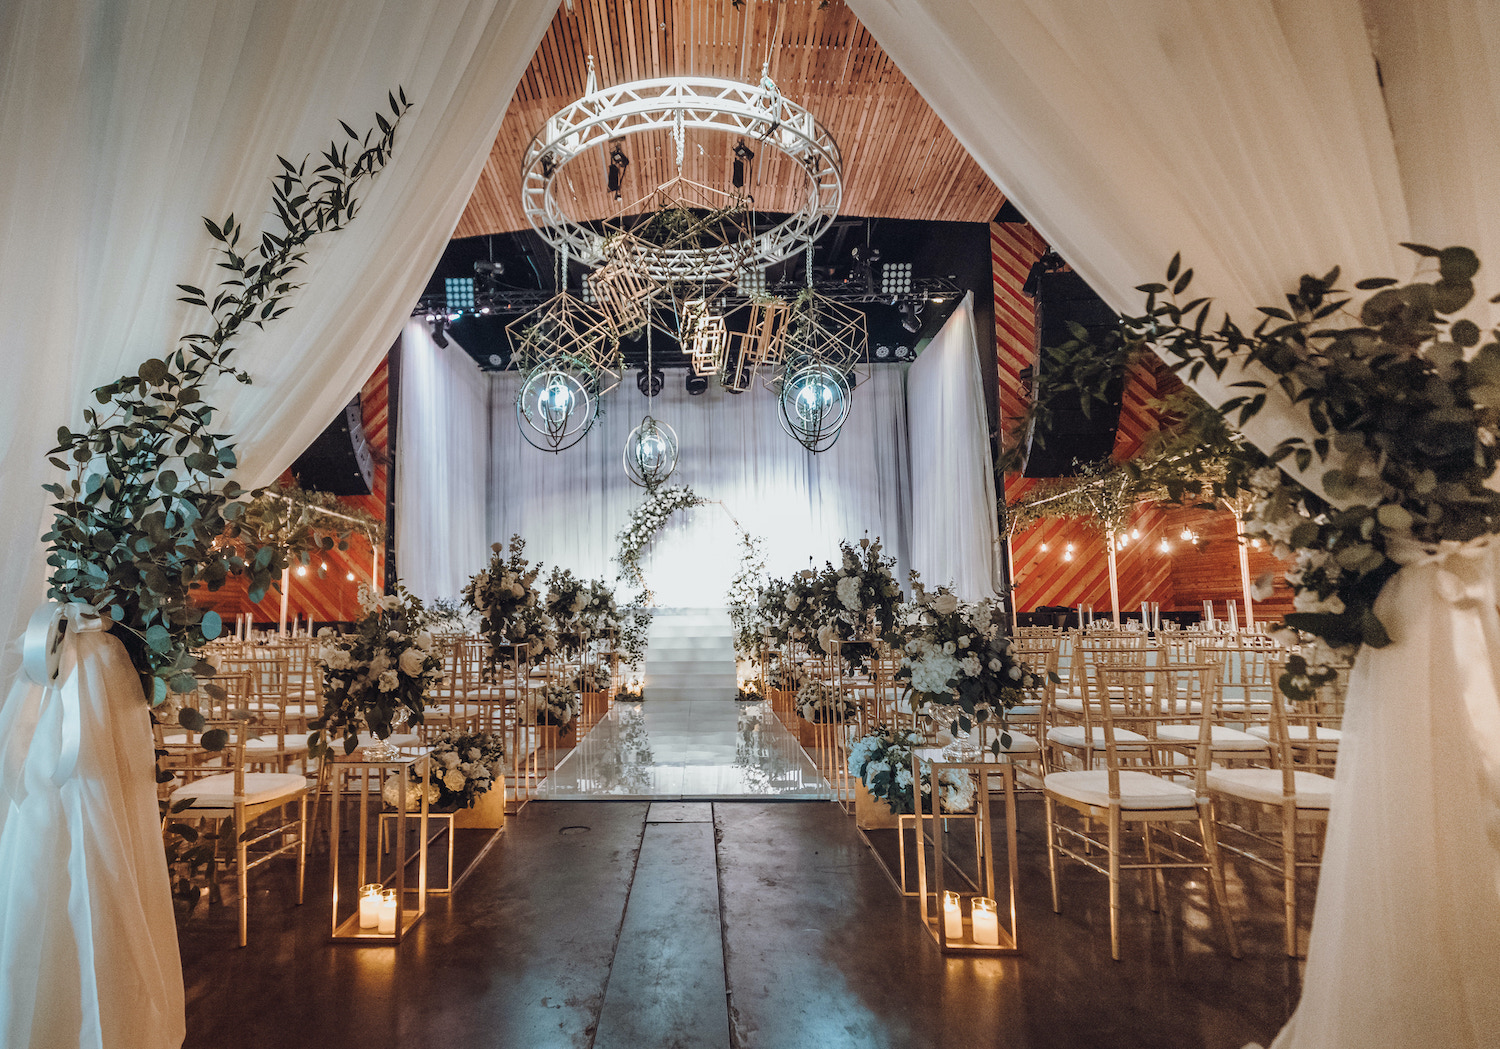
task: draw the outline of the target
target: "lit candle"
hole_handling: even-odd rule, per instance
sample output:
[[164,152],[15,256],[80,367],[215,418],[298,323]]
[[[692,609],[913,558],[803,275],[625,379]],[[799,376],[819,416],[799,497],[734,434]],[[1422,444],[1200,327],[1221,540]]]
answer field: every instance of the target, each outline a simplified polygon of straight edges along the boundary
[[945,935],[948,940],[953,941],[962,940],[964,935],[960,896],[957,892],[945,891],[943,895],[944,923]]
[[382,903],[382,886],[378,884],[370,884],[362,887],[360,891],[359,904],[359,928],[364,929],[377,928],[379,921],[379,913]]
[[987,897],[978,897],[973,900],[972,913],[973,935],[975,944],[995,946],[999,946],[999,925],[995,901]]
[[382,934],[391,934],[396,931],[397,911],[397,894],[395,890],[387,890],[382,895],[379,911],[378,932]]

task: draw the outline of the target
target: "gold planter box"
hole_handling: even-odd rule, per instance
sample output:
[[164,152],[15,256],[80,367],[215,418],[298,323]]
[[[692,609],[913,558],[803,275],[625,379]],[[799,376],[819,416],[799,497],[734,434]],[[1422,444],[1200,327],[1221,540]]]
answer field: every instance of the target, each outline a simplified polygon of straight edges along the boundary
[[506,822],[505,799],[505,789],[503,780],[498,780],[487,792],[479,796],[474,807],[457,809],[454,813],[454,827],[458,829],[470,828],[489,829],[496,829],[504,827]]
[[854,785],[856,825],[859,830],[894,829],[899,826],[900,815],[891,811],[888,804],[883,800],[873,797],[862,782],[855,780]]

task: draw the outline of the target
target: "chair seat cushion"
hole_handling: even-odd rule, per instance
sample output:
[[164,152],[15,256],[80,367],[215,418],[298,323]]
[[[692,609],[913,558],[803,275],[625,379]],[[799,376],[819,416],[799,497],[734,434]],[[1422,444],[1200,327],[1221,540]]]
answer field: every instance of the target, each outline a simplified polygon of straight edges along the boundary
[[[1212,749],[1217,752],[1232,752],[1265,753],[1268,749],[1266,740],[1241,730],[1216,725],[1210,727]],[[1199,726],[1187,724],[1158,725],[1156,733],[1158,739],[1176,743],[1196,743],[1199,738]]]
[[[1317,729],[1316,742],[1320,746],[1326,743],[1331,747],[1336,747],[1341,740],[1341,731],[1335,728],[1319,726]],[[1307,743],[1311,738],[1309,725],[1288,725],[1287,730],[1288,739],[1294,743]],[[1269,740],[1272,730],[1267,726],[1253,726],[1247,731],[1262,739]]]
[[[246,757],[253,761],[258,760],[257,755],[269,752],[273,753],[298,754],[308,751],[308,745],[305,737],[286,736],[285,746],[278,746],[277,738],[273,735],[250,738],[245,740]],[[170,745],[185,745],[194,741],[187,733],[163,736],[163,743]]]
[[[1283,801],[1283,772],[1278,769],[1209,769],[1206,774],[1208,786],[1211,790],[1250,801],[1271,805],[1280,805]],[[1294,771],[1295,803],[1298,808],[1326,810],[1330,807],[1334,782],[1333,778],[1310,772]]]
[[[1121,770],[1119,774],[1120,797],[1118,801],[1123,809],[1135,811],[1154,810],[1194,809],[1196,798],[1192,789],[1147,773]],[[1083,804],[1104,808],[1110,806],[1108,770],[1055,772],[1048,774],[1043,781],[1045,790],[1053,795]]]
[[[293,799],[308,790],[308,781],[304,776],[296,774],[266,773],[244,773],[244,802],[252,806]],[[176,788],[170,796],[173,803],[188,798],[197,799],[190,809],[220,809],[232,807],[234,803],[234,774],[226,773],[203,778]]]
[[1020,754],[1040,752],[1040,743],[1031,735],[1012,729],[1008,733],[1011,742],[1009,747],[1005,746],[999,732],[994,737],[995,741],[1000,743],[1000,753]]
[[[1046,737],[1049,742],[1062,746],[1078,749],[1085,748],[1088,744],[1084,728],[1080,726],[1060,726],[1049,729]],[[1147,737],[1131,730],[1117,729],[1114,733],[1117,749],[1139,750],[1146,749],[1138,745],[1147,742]],[[1095,727],[1092,742],[1094,751],[1106,751],[1106,743],[1103,729]]]

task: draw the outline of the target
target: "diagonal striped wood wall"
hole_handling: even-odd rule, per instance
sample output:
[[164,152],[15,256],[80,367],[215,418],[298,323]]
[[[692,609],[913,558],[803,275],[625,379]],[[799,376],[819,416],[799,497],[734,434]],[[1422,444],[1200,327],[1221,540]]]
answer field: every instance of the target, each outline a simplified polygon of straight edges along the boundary
[[[313,555],[305,576],[292,572],[287,615],[311,616],[316,623],[349,621],[358,616],[357,587],[371,584],[374,554],[366,540],[354,538],[347,552],[333,551],[321,556]],[[360,392],[363,422],[376,465],[371,495],[343,498],[348,505],[364,510],[383,522],[386,513],[388,428],[388,372],[384,359]],[[245,580],[232,577],[219,592],[200,592],[195,599],[199,605],[216,610],[226,619],[251,610],[259,627],[275,627],[280,615],[280,593],[273,588],[259,604],[250,604]],[[289,472],[282,480],[290,482]]]
[[[1116,556],[1122,612],[1128,615],[1146,601],[1159,602],[1163,609],[1198,610],[1203,600],[1214,600],[1221,616],[1224,601],[1241,596],[1234,518],[1226,512],[1139,505],[1130,520],[1132,539]],[[1027,611],[1040,606],[1085,604],[1107,613],[1110,603],[1106,541],[1101,531],[1078,519],[1047,519],[1014,537],[1011,548],[1017,610]],[[1019,373],[1036,361],[1034,302],[1020,290],[1033,263],[1045,252],[1047,246],[1029,225],[990,224],[997,357],[1002,417],[1008,421],[1022,414],[1029,395]],[[1132,369],[1126,378],[1119,427],[1113,453],[1117,460],[1133,455],[1157,425],[1148,403],[1179,389],[1182,383],[1154,358]],[[1256,604],[1259,618],[1290,612],[1290,596],[1283,583],[1270,601]],[[1252,578],[1268,570],[1284,573],[1284,567],[1266,550],[1250,551]],[[1005,479],[1006,498],[1014,501],[1037,482],[1014,473]],[[1197,547],[1179,538],[1185,526],[1202,539]],[[1166,538],[1169,550],[1161,551],[1161,540]]]

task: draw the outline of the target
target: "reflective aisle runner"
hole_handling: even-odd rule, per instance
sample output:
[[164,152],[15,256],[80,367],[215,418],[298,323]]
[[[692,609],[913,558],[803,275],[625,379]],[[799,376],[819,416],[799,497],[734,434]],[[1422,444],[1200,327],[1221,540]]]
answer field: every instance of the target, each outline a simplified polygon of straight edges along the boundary
[[540,785],[537,798],[555,800],[605,797],[823,800],[831,797],[829,788],[795,738],[781,725],[766,703],[737,703],[732,633],[726,609],[659,609],[653,621],[645,662],[644,700],[617,704]]

